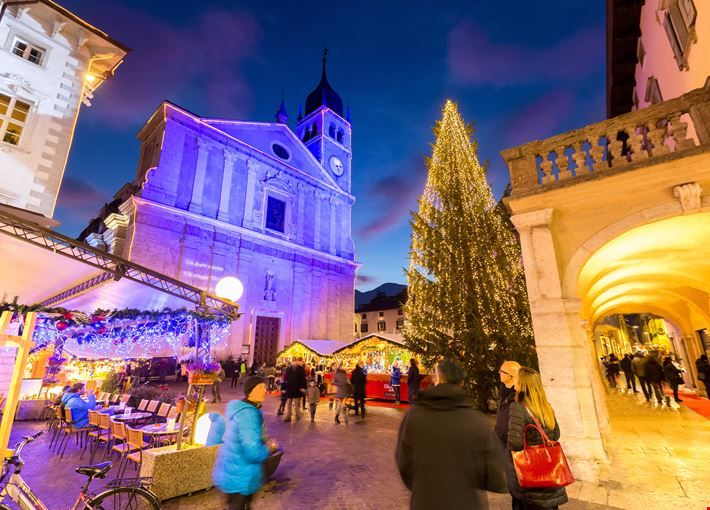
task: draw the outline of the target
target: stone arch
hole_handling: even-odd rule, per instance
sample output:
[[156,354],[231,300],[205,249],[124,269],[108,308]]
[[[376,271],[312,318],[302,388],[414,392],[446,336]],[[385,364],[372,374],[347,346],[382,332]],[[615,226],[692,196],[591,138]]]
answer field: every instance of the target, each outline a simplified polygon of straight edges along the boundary
[[[618,221],[607,226],[591,237],[577,249],[564,268],[562,283],[562,295],[566,298],[576,298],[578,278],[583,267],[593,254],[606,244],[626,232],[639,227],[658,221],[682,215],[683,211],[679,201],[670,201],[663,204],[643,210],[625,217]],[[710,212],[710,204],[704,203],[700,212]]]

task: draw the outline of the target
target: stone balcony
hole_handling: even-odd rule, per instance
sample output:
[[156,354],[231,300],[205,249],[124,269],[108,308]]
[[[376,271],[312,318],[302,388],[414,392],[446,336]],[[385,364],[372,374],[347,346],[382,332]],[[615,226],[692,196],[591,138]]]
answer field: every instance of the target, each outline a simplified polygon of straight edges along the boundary
[[680,97],[543,140],[530,142],[501,152],[510,172],[513,198],[535,194],[595,179],[599,179],[693,154],[710,150],[710,77],[704,87],[689,92]]

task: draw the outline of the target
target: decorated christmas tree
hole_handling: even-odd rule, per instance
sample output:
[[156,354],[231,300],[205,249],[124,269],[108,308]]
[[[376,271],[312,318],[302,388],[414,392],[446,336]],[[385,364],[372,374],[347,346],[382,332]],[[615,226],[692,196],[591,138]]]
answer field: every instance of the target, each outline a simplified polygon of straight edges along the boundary
[[437,123],[432,157],[427,161],[428,175],[424,193],[419,197],[419,213],[412,213],[408,300],[405,307],[407,319],[404,332],[409,348],[420,355],[428,365],[445,356],[450,356],[462,363],[467,372],[466,388],[484,410],[498,385],[498,367],[504,359],[514,359],[527,366],[537,366],[532,329],[519,244],[515,231],[502,207],[495,202],[482,165],[478,161],[476,144],[472,139],[473,129],[465,124],[454,102],[448,100],[443,109],[443,118]]

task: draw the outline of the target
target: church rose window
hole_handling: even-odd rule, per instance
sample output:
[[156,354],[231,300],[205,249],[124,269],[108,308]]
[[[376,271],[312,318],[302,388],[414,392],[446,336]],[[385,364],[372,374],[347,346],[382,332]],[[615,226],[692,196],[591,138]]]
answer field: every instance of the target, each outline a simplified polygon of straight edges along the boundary
[[272,150],[275,155],[281,159],[285,160],[289,160],[291,156],[289,151],[283,146],[277,143],[273,143],[272,146]]
[[269,196],[267,200],[266,223],[265,228],[283,233],[285,225],[285,219],[286,203],[282,200]]

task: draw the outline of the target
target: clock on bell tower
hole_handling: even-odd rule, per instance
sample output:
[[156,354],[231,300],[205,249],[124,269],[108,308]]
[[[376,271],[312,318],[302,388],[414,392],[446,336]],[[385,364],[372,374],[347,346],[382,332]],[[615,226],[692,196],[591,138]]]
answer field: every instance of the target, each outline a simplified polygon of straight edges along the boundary
[[349,120],[349,113],[343,118],[343,101],[328,82],[326,75],[326,59],[328,50],[324,49],[322,61],[322,75],[319,84],[307,97],[305,105],[305,114],[299,116],[296,126],[296,134],[326,170],[343,190],[350,193],[351,189],[351,162],[352,158],[351,133],[351,128]]

